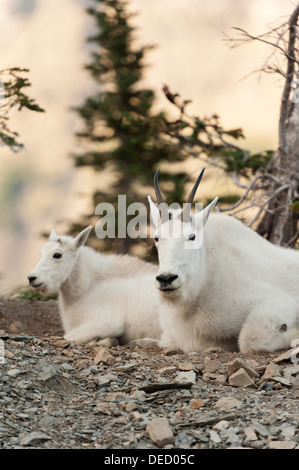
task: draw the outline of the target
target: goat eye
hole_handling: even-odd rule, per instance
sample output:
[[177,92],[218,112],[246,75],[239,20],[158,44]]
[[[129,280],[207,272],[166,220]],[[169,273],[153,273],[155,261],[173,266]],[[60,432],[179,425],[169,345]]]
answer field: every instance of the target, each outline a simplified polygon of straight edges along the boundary
[[53,256],[53,258],[58,259],[62,257],[62,254],[57,252],[58,253],[54,253]]
[[195,238],[195,234],[191,234],[188,239],[191,241],[194,241],[196,237]]
[[156,242],[160,241],[158,240],[160,239],[156,236],[154,237]]

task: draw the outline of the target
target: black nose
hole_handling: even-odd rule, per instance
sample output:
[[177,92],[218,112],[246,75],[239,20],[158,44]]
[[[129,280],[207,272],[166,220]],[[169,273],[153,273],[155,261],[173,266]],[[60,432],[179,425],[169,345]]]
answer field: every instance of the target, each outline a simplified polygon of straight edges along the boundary
[[36,279],[36,277],[34,276],[29,276],[27,277],[30,285],[31,283],[32,285],[32,281],[33,283]]
[[156,277],[156,280],[159,282],[162,287],[166,287],[166,286],[171,284],[172,282],[178,278],[178,275],[171,274],[164,276],[166,275],[161,274]]

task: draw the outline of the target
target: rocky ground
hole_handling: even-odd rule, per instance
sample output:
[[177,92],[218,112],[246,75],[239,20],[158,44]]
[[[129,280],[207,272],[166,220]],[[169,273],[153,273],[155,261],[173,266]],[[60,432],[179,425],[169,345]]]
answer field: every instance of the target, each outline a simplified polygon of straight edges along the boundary
[[134,346],[120,346],[110,340],[95,345],[80,345],[63,340],[56,302],[0,300],[0,448],[7,449],[35,448],[50,449],[207,449],[216,448],[299,449],[298,416],[299,366],[297,350],[270,354],[254,354],[229,353],[217,348],[206,350],[200,353],[182,354],[179,350]]

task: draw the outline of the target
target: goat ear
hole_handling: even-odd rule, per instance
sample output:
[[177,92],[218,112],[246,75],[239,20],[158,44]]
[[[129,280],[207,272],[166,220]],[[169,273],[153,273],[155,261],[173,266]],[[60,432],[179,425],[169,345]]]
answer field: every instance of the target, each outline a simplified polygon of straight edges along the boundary
[[150,196],[148,196],[148,200],[150,205],[150,219],[153,224],[156,230],[156,228],[158,228],[160,220],[160,214],[159,209],[155,203],[152,200]]
[[73,241],[73,246],[76,250],[77,249],[84,245],[89,235],[92,228],[92,226],[89,226],[82,231],[81,231]]
[[48,240],[51,241],[56,241],[56,240],[58,236],[55,231],[56,230],[52,229]]
[[216,197],[210,204],[201,211],[195,215],[196,225],[202,227],[204,226],[207,221],[210,214],[212,210],[217,203],[218,201],[218,197]]

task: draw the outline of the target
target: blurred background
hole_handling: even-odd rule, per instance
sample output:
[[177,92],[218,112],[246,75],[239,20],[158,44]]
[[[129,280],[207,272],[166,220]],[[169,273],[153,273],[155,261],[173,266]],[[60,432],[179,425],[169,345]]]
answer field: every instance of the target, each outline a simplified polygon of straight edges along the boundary
[[[13,111],[10,117],[11,127],[19,133],[25,149],[16,153],[6,147],[0,147],[0,295],[6,294],[19,285],[26,284],[27,273],[34,267],[39,258],[40,249],[45,240],[41,235],[54,227],[57,232],[63,232],[90,209],[92,193],[110,182],[105,171],[96,173],[88,166],[75,168],[73,155],[81,146],[75,136],[82,126],[82,120],[71,108],[81,105],[92,92],[95,85],[85,66],[90,60],[91,45],[85,42],[95,26],[92,18],[84,10],[94,3],[90,0],[2,0],[0,8],[0,46],[1,68],[18,66],[30,69],[29,76],[32,86],[27,91],[46,112],[39,114],[26,109]],[[248,44],[242,47],[231,49],[223,42],[224,34],[232,34],[231,27],[237,26],[257,35],[265,31],[268,25],[280,18],[287,18],[293,10],[292,2],[281,0],[209,0],[129,0],[128,9],[136,14],[131,21],[135,29],[136,47],[151,45],[157,46],[147,52],[141,86],[155,91],[154,111],[174,112],[161,90],[164,84],[191,101],[188,112],[204,116],[218,113],[225,128],[242,128],[245,135],[242,145],[252,152],[277,148],[278,116],[283,83],[275,76],[265,75],[259,80],[257,75],[244,76],[263,65],[268,52],[259,44]],[[210,178],[201,191],[204,198],[216,194],[225,182]],[[190,165],[190,177],[194,177],[202,167],[198,161]]]

